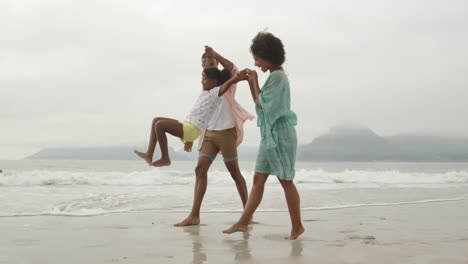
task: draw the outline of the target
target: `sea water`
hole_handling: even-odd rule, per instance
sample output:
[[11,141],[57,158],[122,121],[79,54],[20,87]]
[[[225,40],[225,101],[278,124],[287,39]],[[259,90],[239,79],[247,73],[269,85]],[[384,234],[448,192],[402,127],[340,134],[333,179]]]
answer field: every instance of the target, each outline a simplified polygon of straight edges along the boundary
[[[142,161],[89,161],[20,160],[16,161],[0,161],[0,212],[0,217],[41,215],[86,216],[120,212],[189,212],[191,207],[195,180],[194,169],[197,161],[174,161],[170,167],[158,168],[151,167]],[[331,162],[325,163],[297,162],[295,181],[301,197],[301,209],[306,210],[325,210],[361,206],[380,206],[435,202],[451,200],[468,199],[468,163],[391,163]],[[202,212],[241,212],[242,205],[233,180],[221,161],[215,161],[208,173],[208,186],[202,207]],[[275,176],[271,176],[267,182],[263,199],[258,211],[286,211],[287,207],[283,191]],[[252,184],[255,163],[240,161],[241,172],[245,177],[249,191]]]

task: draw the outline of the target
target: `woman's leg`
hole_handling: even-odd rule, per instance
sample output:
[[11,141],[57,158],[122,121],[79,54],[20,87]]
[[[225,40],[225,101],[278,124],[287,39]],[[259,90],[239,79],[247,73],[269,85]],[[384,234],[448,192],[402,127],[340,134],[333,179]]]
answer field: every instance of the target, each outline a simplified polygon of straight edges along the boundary
[[292,180],[288,181],[284,180],[279,180],[284,190],[290,216],[292,227],[290,238],[292,240],[296,239],[304,232],[304,228],[302,224],[301,218],[300,205],[300,199],[299,194]]
[[255,211],[259,205],[262,199],[264,191],[264,186],[269,174],[256,172],[254,176],[254,180],[252,188],[247,203],[241,216],[237,223],[228,229],[222,232],[229,234],[236,232],[246,232],[251,218],[252,218]]

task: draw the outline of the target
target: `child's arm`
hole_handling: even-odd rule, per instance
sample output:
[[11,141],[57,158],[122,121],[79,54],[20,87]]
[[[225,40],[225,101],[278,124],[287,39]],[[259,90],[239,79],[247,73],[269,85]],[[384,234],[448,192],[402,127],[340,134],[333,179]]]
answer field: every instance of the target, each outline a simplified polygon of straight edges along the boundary
[[214,49],[208,46],[205,46],[205,51],[207,55],[207,56],[211,56],[215,57],[218,62],[222,65],[224,69],[227,69],[231,73],[234,66],[234,65],[231,61],[225,58],[214,50]]
[[239,73],[233,76],[220,87],[218,94],[218,96],[222,96],[225,93],[231,88],[233,84],[235,84],[240,81],[248,79],[247,78],[247,74],[246,70],[242,70],[244,71],[237,72]]
[[184,151],[189,152],[191,152],[193,144],[193,142],[185,142],[184,145]]

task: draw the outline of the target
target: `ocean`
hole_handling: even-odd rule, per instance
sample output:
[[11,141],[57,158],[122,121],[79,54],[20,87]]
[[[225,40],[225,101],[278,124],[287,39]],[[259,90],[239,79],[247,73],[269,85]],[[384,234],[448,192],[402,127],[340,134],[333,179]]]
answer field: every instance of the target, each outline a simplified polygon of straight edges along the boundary
[[[174,161],[171,167],[157,168],[151,167],[142,161],[87,161],[45,160],[20,160],[16,161],[0,161],[0,210],[0,217],[47,215],[68,216],[89,216],[121,212],[189,212],[191,208],[195,178],[194,169],[197,161]],[[300,194],[302,210],[330,210],[350,207],[394,205],[412,203],[425,203],[450,200],[468,199],[468,163],[431,163],[331,162],[325,163],[297,162],[295,182]],[[242,212],[242,205],[234,183],[221,161],[215,161],[208,174],[208,187],[202,207],[202,212]],[[287,211],[287,206],[281,186],[275,176],[269,176],[263,199],[258,211]],[[254,162],[239,162],[249,190],[252,185]]]

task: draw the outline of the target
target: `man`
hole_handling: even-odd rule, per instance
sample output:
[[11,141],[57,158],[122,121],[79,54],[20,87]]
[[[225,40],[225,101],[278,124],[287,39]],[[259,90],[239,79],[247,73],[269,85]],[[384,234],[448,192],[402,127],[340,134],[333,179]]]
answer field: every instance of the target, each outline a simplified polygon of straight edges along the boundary
[[[199,156],[197,165],[195,169],[196,179],[194,191],[194,198],[192,208],[190,214],[181,222],[174,225],[181,226],[196,225],[200,224],[200,210],[203,198],[206,192],[207,184],[207,172],[219,152],[221,152],[226,167],[235,183],[243,205],[245,207],[248,197],[248,193],[245,180],[240,171],[238,163],[237,148],[243,140],[243,124],[247,119],[252,120],[254,116],[241,107],[235,98],[236,87],[231,87],[222,97],[222,101],[216,109],[209,123],[206,131],[201,133],[199,145]],[[205,52],[202,57],[202,68],[217,67],[219,62],[225,69],[230,71],[232,76],[236,75],[238,71],[237,67],[230,61],[219,54],[210,47],[205,46]],[[191,146],[186,146],[185,149],[191,149]]]

